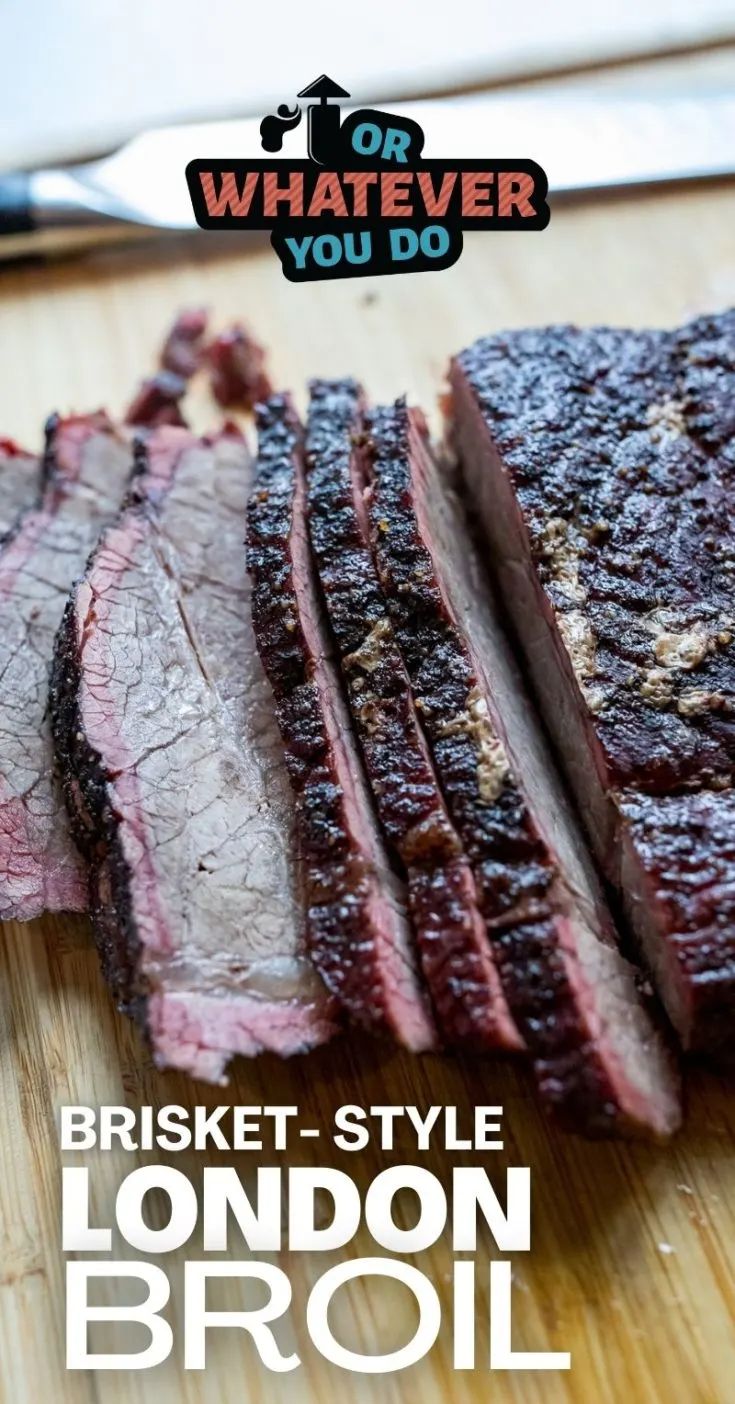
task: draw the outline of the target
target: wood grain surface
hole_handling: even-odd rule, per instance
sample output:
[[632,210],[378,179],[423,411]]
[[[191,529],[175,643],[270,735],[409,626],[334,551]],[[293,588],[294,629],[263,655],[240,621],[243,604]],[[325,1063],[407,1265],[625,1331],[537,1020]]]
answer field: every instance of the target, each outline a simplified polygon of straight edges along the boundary
[[[697,1068],[687,1074],[687,1128],[669,1148],[584,1143],[547,1125],[523,1067],[485,1060],[404,1057],[367,1040],[343,1039],[307,1059],[237,1063],[228,1089],[207,1089],[155,1071],[129,1023],[115,1012],[101,980],[85,921],[50,918],[0,929],[0,1081],[3,1121],[0,1149],[0,1376],[3,1402],[49,1399],[67,1404],[311,1402],[509,1401],[538,1404],[726,1404],[735,1397],[733,1095],[725,1081]],[[572,1350],[570,1374],[487,1374],[487,1241],[478,1254],[478,1366],[473,1373],[451,1371],[451,1244],[443,1240],[417,1263],[436,1283],[446,1313],[439,1343],[426,1360],[405,1374],[371,1378],[346,1374],[320,1360],[305,1335],[304,1306],[308,1286],[336,1257],[277,1256],[292,1277],[295,1297],[290,1332],[304,1363],[296,1374],[268,1374],[238,1331],[212,1333],[206,1373],[184,1373],[181,1340],[181,1252],[164,1264],[174,1277],[174,1357],[153,1373],[65,1373],[57,1108],[62,1104],[298,1103],[306,1125],[328,1127],[334,1107],[346,1103],[456,1104],[465,1119],[476,1101],[505,1106],[506,1151],[490,1159],[433,1152],[420,1160],[447,1181],[455,1164],[531,1165],[533,1180],[533,1251],[514,1258],[514,1344],[517,1349]],[[244,254],[214,234],[197,243],[102,253],[83,262],[17,268],[0,273],[0,431],[35,446],[49,410],[121,409],[134,381],[151,366],[162,328],[181,305],[207,303],[220,320],[244,315],[271,347],[275,377],[301,394],[307,375],[352,372],[364,378],[374,398],[403,393],[434,407],[449,353],[484,331],[561,319],[666,325],[735,300],[734,190],[711,188],[557,209],[546,233],[469,237],[461,263],[449,272],[311,287],[288,285],[270,248]],[[415,1319],[402,1289],[344,1292],[334,1326],[355,1349],[389,1351],[410,1335]],[[340,1156],[323,1134],[270,1163],[333,1164],[350,1171],[363,1189],[380,1167],[412,1159],[412,1142],[402,1137],[393,1151]],[[77,1160],[91,1166],[95,1222],[110,1222],[119,1181],[147,1156],[94,1152]],[[251,1182],[257,1156],[160,1156],[197,1177],[205,1163],[234,1163]],[[213,421],[212,409],[197,391],[195,417],[202,426]],[[350,1245],[349,1256],[372,1251],[366,1233]],[[243,1299],[236,1283],[216,1299],[236,1305]]]

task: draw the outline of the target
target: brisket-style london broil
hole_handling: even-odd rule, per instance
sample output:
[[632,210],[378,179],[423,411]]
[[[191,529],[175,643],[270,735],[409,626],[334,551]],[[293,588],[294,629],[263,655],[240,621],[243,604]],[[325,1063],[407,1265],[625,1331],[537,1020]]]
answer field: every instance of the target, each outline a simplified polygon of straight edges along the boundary
[[291,851],[292,802],[270,695],[253,639],[243,537],[251,465],[240,435],[226,433],[208,444],[179,428],[164,427],[138,445],[138,473],[126,506],[102,537],[68,603],[57,642],[51,698],[55,742],[75,835],[90,864],[90,906],[105,973],[119,1001],[145,1030],[156,1065],[176,1068],[218,1082],[233,1054],[301,1052],[326,1040],[334,1031],[332,1002],[303,950],[299,865]]
[[485,930],[471,867],[448,815],[417,714],[408,677],[373,558],[360,469],[364,397],[354,380],[312,382],[306,441],[307,486],[309,525],[318,577],[376,807],[390,850],[406,874],[410,911],[420,959],[441,1031],[448,1043],[486,1049],[518,1049],[522,1043],[508,1009]]
[[388,606],[452,818],[472,863],[488,934],[510,1009],[531,1057],[542,1099],[566,1125],[589,1134],[625,1132],[666,1136],[679,1124],[678,1080],[671,1055],[637,991],[635,972],[618,951],[615,933],[585,847],[503,635],[489,585],[453,486],[431,454],[423,417],[402,401],[368,415],[369,446],[364,458],[373,545]]
[[115,514],[132,466],[131,452],[103,415],[50,420],[44,464],[34,503],[18,516],[0,548],[0,919],[29,920],[45,911],[84,910],[88,902],[85,869],[69,833],[60,790],[55,782],[47,694],[54,639],[73,580],[82,569],[101,529]]
[[415,1052],[435,1046],[436,1038],[426,996],[417,973],[402,884],[389,867],[350,723],[318,593],[307,532],[303,430],[288,398],[275,395],[258,409],[258,456],[248,512],[248,563],[253,582],[252,606],[255,635],[267,675],[272,684],[290,777],[297,799],[300,845],[305,871],[307,941],[313,961],[353,1022],[372,1031],[386,1033]]
[[556,327],[487,338],[458,356],[452,367],[454,433],[470,491],[482,518],[501,589],[601,864],[620,893],[664,1002],[685,1046],[730,1056],[735,1048],[732,1013],[735,996],[735,524],[735,312],[666,333]]

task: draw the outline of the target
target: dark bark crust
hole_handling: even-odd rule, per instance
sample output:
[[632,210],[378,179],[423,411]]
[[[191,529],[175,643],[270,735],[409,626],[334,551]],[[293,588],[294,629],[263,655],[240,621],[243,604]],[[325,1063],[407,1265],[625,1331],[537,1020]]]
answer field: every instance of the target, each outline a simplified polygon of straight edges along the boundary
[[106,775],[99,754],[86,740],[79,716],[78,701],[81,678],[77,640],[75,595],[68,601],[57,637],[50,682],[49,701],[54,747],[73,837],[90,867],[90,914],[103,974],[121,1011],[136,1019],[142,1032],[146,1033],[145,989],[137,982],[139,943],[131,899],[129,870],[117,841],[117,827],[111,808]]
[[388,840],[407,873],[411,910],[423,968],[443,1032],[449,1042],[484,1047],[518,1047],[519,1039],[507,1009],[479,913],[477,891],[467,858],[449,817],[416,714],[409,678],[394,634],[387,603],[373,558],[360,478],[363,431],[363,396],[355,381],[313,381],[306,439],[310,530],[319,577],[378,814]]
[[[303,431],[287,397],[274,396],[258,409],[259,449],[254,486],[248,509],[248,565],[253,582],[252,609],[257,645],[276,698],[276,714],[284,742],[287,767],[297,797],[300,843],[306,872],[308,950],[327,985],[355,1021],[372,1030],[386,1032],[412,1046],[432,1046],[434,1038],[424,992],[410,970],[402,972],[413,1007],[411,1029],[396,1022],[402,1007],[391,1007],[392,979],[381,945],[376,897],[391,908],[386,915],[399,931],[405,920],[390,907],[390,894],[380,893],[382,878],[376,873],[364,838],[357,832],[345,802],[343,766],[333,744],[317,679],[316,643],[329,655],[325,621],[308,622],[305,616],[316,596],[315,580],[300,579],[291,548],[298,478],[303,472]],[[393,946],[391,959],[400,966],[406,960]],[[371,813],[363,813],[361,822],[367,827],[376,823]],[[337,690],[340,683],[336,671],[327,682]],[[355,770],[360,768],[359,757],[350,757]],[[351,751],[355,743],[348,737],[345,750]],[[317,641],[311,636],[316,628],[323,636]],[[381,933],[390,944],[390,930]]]
[[[453,363],[456,425],[473,465],[467,475],[490,512],[494,492],[505,504],[498,519],[507,523],[509,486],[517,503],[519,534],[512,564],[540,583],[560,648],[569,658],[567,720],[557,717],[558,700],[547,712],[571,773],[583,755],[574,782],[600,861],[620,890],[664,1003],[685,1046],[730,1058],[735,1043],[730,1012],[735,994],[733,796],[735,757],[735,515],[735,312],[727,311],[667,332],[560,326],[484,338]],[[593,796],[599,786],[612,818],[603,822]],[[540,664],[535,679],[541,703],[548,700]]]
[[446,609],[430,548],[420,531],[412,500],[410,429],[412,412],[401,399],[395,406],[379,409],[368,415],[371,534],[380,576],[425,731],[428,735],[450,813],[478,877],[486,920],[492,928],[549,915],[547,894],[555,872],[512,775],[506,777],[493,801],[481,796],[477,746],[471,736],[456,726],[458,718],[469,715],[472,696],[480,686],[467,642]]
[[359,522],[353,496],[350,460],[361,435],[361,394],[354,382],[312,382],[307,437],[308,506],[310,532],[320,580],[368,770],[375,789],[380,817],[389,839],[407,867],[416,862],[444,862],[456,858],[462,850],[449,821],[418,729],[408,677],[392,630],[386,599],[378,579],[365,529]]
[[[147,1032],[147,988],[140,972],[140,942],[136,928],[129,867],[121,851],[117,821],[112,808],[107,775],[99,753],[88,742],[80,716],[78,703],[82,679],[77,634],[76,591],[72,591],[57,635],[50,676],[49,707],[55,756],[74,841],[89,864],[89,910],[103,974],[121,1011],[135,1020],[144,1036]],[[133,445],[133,460],[128,489],[120,510],[146,512],[145,476],[149,458],[143,439],[136,439]],[[51,444],[54,427],[52,423],[47,433]]]
[[515,924],[499,931],[495,947],[509,1005],[527,1041],[540,1098],[557,1122],[569,1130],[593,1137],[640,1131],[640,1126],[629,1125],[612,1074],[598,1045],[588,1036],[578,1001],[570,984],[567,966],[561,950],[557,925],[553,915],[544,920]]
[[483,339],[459,356],[456,363],[473,390],[518,499],[528,531],[534,568],[558,617],[582,614],[589,629],[587,659],[577,660],[611,784],[664,793],[676,787],[731,785],[735,760],[735,515],[735,312],[701,319],[671,333],[556,327]]
[[690,1045],[700,1052],[733,1060],[733,1003],[735,999],[735,792],[698,792],[656,798],[630,790],[618,799],[621,813],[629,831],[630,840],[645,875],[645,896],[658,924],[667,933],[666,942],[676,969],[676,980],[685,1002],[685,1015]]
[[[77,644],[76,591],[71,592],[54,647],[49,686],[49,708],[55,754],[73,838],[90,867],[90,918],[104,976],[121,1011],[135,1019],[141,1031],[146,1034],[146,991],[137,978],[140,945],[133,911],[128,864],[122,854],[102,759],[87,740],[79,710],[81,679],[79,648]],[[141,441],[136,441],[126,504],[136,503],[137,486],[146,471],[147,454]]]

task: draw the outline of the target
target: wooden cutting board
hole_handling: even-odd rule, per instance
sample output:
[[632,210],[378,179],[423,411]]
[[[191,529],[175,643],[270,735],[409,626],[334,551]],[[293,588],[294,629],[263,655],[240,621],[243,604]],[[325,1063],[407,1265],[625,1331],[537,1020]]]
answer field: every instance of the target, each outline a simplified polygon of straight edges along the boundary
[[[687,1128],[669,1148],[585,1143],[548,1126],[523,1068],[491,1061],[405,1057],[365,1040],[343,1039],[309,1058],[237,1064],[228,1089],[207,1089],[155,1071],[128,1022],[116,1014],[101,979],[84,920],[50,919],[0,930],[0,1081],[4,1122],[0,1153],[0,1374],[3,1402],[49,1398],[67,1404],[222,1401],[425,1401],[615,1404],[623,1400],[673,1404],[727,1404],[735,1394],[733,1304],[735,1096],[724,1081],[700,1069],[687,1074]],[[320,1141],[304,1140],[272,1163],[335,1165],[354,1174],[361,1188],[384,1166],[416,1158],[446,1180],[457,1164],[531,1165],[533,1201],[533,1250],[514,1256],[514,1345],[519,1349],[572,1351],[569,1374],[487,1374],[487,1242],[478,1253],[478,1368],[470,1374],[451,1371],[451,1247],[448,1239],[422,1255],[417,1265],[434,1280],[446,1312],[440,1340],[429,1357],[404,1375],[357,1377],[326,1364],[310,1346],[303,1321],[308,1285],[339,1256],[277,1258],[295,1283],[291,1331],[304,1364],[295,1374],[267,1374],[240,1332],[212,1333],[206,1373],[184,1373],[181,1346],[180,1253],[164,1264],[175,1276],[175,1357],[152,1373],[65,1373],[63,1263],[60,1245],[60,1163],[54,1114],[60,1104],[219,1104],[299,1104],[305,1125],[323,1127]],[[313,287],[288,285],[269,249],[245,256],[213,235],[196,244],[102,254],[83,263],[7,270],[0,275],[0,431],[37,445],[42,419],[53,409],[121,409],[136,378],[151,366],[162,330],[179,306],[206,303],[221,320],[244,315],[271,347],[275,377],[301,394],[306,376],[351,372],[363,377],[374,398],[408,394],[433,407],[449,353],[483,332],[508,326],[564,320],[666,325],[735,300],[735,191],[719,187],[556,209],[548,232],[471,237],[460,264],[449,272]],[[455,1104],[465,1120],[475,1102],[503,1104],[506,1151],[493,1157],[439,1152],[417,1157],[407,1136],[390,1153],[373,1149],[349,1158],[332,1150],[326,1133],[334,1108],[344,1103]],[[415,1323],[407,1293],[384,1286],[343,1295],[334,1325],[353,1349],[388,1351],[409,1338]],[[79,1160],[92,1170],[96,1222],[110,1222],[118,1183],[145,1155],[93,1152]],[[203,1164],[233,1162],[232,1155],[160,1157],[196,1175]],[[256,1156],[243,1154],[233,1161],[252,1180]],[[350,1246],[349,1257],[372,1251],[367,1233]],[[200,423],[212,422],[212,410],[200,397],[195,410]],[[221,1303],[239,1304],[235,1285]]]

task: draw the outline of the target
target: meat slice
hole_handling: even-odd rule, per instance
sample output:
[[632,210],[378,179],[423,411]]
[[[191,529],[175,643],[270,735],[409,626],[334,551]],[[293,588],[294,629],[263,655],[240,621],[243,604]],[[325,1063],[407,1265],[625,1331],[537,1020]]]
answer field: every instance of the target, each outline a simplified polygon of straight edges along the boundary
[[[735,757],[735,525],[731,508],[735,476],[735,313],[726,313],[670,333],[560,327],[488,338],[461,354],[453,364],[454,430],[470,488],[484,524],[504,597],[525,651],[531,674],[604,871],[621,889],[627,912],[684,1046],[723,1052],[734,1048],[735,1036],[722,1037],[735,996],[731,925],[725,912],[713,928],[711,894],[723,878]],[[662,872],[667,891],[687,891],[686,940],[674,904],[658,898]],[[699,874],[686,866],[693,845],[700,850]]]
[[258,410],[259,451],[248,515],[248,561],[253,583],[253,619],[257,643],[277,700],[276,713],[286,749],[286,759],[297,800],[301,854],[304,859],[309,950],[326,983],[355,1022],[373,1031],[386,1032],[414,1052],[430,1048],[436,1041],[426,996],[416,971],[402,885],[389,868],[351,728],[318,597],[306,526],[303,432],[288,398],[274,396]]
[[37,458],[25,452],[11,440],[0,438],[0,541],[8,534],[21,512],[34,504],[37,499],[39,490],[39,464]]
[[307,472],[310,533],[320,582],[378,814],[390,846],[407,873],[409,902],[422,965],[443,1035],[449,1042],[485,1048],[518,1048],[521,1042],[507,1007],[482,920],[472,871],[447,813],[414,706],[409,679],[393,632],[388,607],[374,564],[364,501],[361,463],[362,395],[354,381],[313,381],[307,431]]
[[251,467],[243,440],[230,434],[206,444],[179,427],[156,429],[139,448],[139,470],[130,502],[105,533],[71,596],[58,639],[51,695],[55,741],[75,834],[90,859],[93,921],[106,975],[120,1003],[145,1029],[156,1065],[174,1067],[210,1081],[221,1081],[231,1056],[271,1050],[284,1055],[304,1050],[328,1039],[334,1029],[330,999],[302,948],[298,866],[291,857],[292,802],[269,694],[253,639],[243,540]]
[[615,934],[584,845],[505,640],[485,574],[454,487],[430,454],[423,417],[400,401],[369,416],[370,451],[366,458],[373,545],[390,611],[451,814],[474,869],[483,912],[510,1009],[530,1052],[542,1099],[566,1125],[589,1134],[625,1132],[666,1136],[679,1122],[677,1077],[672,1060],[637,991],[635,973],[617,950]]
[[47,708],[47,689],[54,639],[73,579],[81,570],[100,532],[116,511],[133,464],[131,452],[102,415],[56,420],[49,423],[40,492],[34,505],[21,514],[0,547],[0,891],[0,919],[29,920],[45,910],[84,910],[88,902],[85,869],[69,834],[62,798],[54,780],[51,736]]

